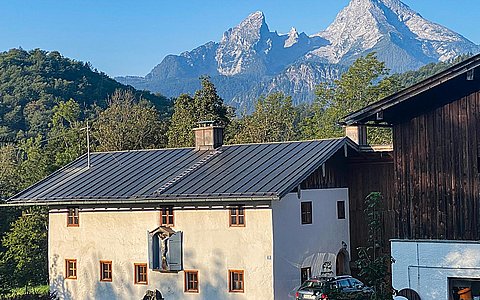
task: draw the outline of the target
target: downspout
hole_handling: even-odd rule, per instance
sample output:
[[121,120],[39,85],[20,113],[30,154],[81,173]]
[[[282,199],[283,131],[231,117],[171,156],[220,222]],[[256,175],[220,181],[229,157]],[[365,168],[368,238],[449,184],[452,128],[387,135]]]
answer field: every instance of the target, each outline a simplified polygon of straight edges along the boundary
[[[416,247],[416,265],[409,265],[408,268],[407,277],[408,275],[408,288],[411,288],[410,268],[413,267],[418,267],[420,266],[419,255],[419,246],[418,242],[415,243]],[[419,286],[420,282],[420,276],[419,269],[417,269],[417,287]]]
[[[417,265],[420,265],[419,256],[419,244],[420,243],[416,242],[416,251]],[[421,270],[417,269],[417,289],[420,285],[420,271]]]

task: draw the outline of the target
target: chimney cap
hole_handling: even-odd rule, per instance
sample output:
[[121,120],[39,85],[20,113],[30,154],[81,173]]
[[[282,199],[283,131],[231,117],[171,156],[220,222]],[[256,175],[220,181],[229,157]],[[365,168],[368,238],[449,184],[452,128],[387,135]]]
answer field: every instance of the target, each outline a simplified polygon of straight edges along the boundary
[[206,121],[201,121],[197,122],[198,126],[201,127],[212,127],[218,125],[218,122],[214,120],[204,120]]

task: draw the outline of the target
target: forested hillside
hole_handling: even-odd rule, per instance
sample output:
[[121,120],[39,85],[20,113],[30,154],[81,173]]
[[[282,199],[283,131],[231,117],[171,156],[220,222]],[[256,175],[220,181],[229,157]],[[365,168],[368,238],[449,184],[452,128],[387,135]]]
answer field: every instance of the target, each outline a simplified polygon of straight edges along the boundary
[[0,53],[0,139],[13,139],[18,137],[33,136],[39,133],[45,134],[48,128],[48,121],[52,115],[52,108],[58,103],[72,99],[80,105],[82,116],[97,107],[104,109],[107,105],[106,100],[117,89],[131,90],[136,95],[152,102],[160,112],[167,113],[171,106],[169,101],[164,97],[144,91],[137,91],[132,87],[121,84],[110,78],[105,74],[93,69],[90,64],[63,57],[60,53],[55,51],[49,52],[37,49],[29,51],[18,49],[12,49],[6,52]]
[[413,85],[434,75],[439,73],[453,65],[462,62],[472,56],[470,55],[461,55],[453,59],[445,62],[433,63],[428,64],[422,67],[417,70],[412,71],[408,71],[404,73],[392,75],[392,77],[399,81],[400,85],[403,87],[408,87]]

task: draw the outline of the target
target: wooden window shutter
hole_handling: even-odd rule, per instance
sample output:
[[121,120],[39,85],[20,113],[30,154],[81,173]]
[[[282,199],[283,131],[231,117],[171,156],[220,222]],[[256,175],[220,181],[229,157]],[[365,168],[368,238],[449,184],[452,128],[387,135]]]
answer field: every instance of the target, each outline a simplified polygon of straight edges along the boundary
[[148,232],[148,254],[149,264],[148,264],[150,269],[156,270],[160,269],[160,251],[159,238],[158,234],[155,234]]
[[180,231],[175,233],[168,238],[168,251],[166,256],[168,265],[170,271],[180,271],[183,269],[182,258],[183,257],[182,252],[182,232]]

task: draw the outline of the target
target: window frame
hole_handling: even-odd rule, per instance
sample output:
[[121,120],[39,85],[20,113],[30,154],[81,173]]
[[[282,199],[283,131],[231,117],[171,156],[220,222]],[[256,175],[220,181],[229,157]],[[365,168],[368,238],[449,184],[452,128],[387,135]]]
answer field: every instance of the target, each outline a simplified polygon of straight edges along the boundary
[[[113,276],[113,266],[112,261],[102,260],[100,262],[100,281],[105,282],[112,282]],[[110,274],[109,278],[103,276],[105,275],[103,267],[105,265],[109,265],[110,267],[108,271],[106,272]]]
[[[229,207],[229,227],[245,227],[246,225],[246,218],[245,209],[244,205],[235,205]],[[242,223],[240,223],[240,217],[243,219]],[[231,221],[234,219],[235,223]]]
[[[147,263],[134,263],[134,284],[141,285],[148,285],[148,268]],[[137,279],[139,279],[139,275],[143,273],[140,272],[140,268],[145,268],[145,281],[141,281]]]
[[[310,279],[311,275],[311,267],[304,267],[300,269],[301,284],[302,284],[309,279]],[[306,279],[304,276],[304,271],[306,271],[307,275]]]
[[[229,292],[232,293],[244,293],[245,287],[245,279],[244,270],[228,270],[228,276]],[[237,281],[233,280],[233,276],[236,275],[234,274],[241,275],[241,280],[237,280],[240,282],[241,282],[241,289],[234,289],[234,283]]]
[[313,205],[312,201],[302,201],[300,207],[301,205],[301,223],[302,225],[313,224]]
[[[337,281],[337,286],[339,290],[343,290],[352,288],[350,281],[347,279],[342,279]],[[346,283],[346,285],[343,284]]]
[[[76,280],[77,278],[78,268],[77,259],[65,259],[65,279],[69,279]],[[73,263],[73,268],[70,268],[70,263]],[[72,276],[71,274],[70,271],[72,271],[73,270]]]
[[[161,206],[160,209],[160,226],[170,227],[174,227],[174,207],[172,206]],[[166,222],[163,222],[163,220],[165,217]]]
[[346,204],[344,200],[338,200],[337,203],[337,219],[340,220],[345,220],[346,218]]
[[[199,281],[198,270],[185,270],[184,273],[184,292],[189,293],[199,293]],[[196,277],[192,280],[192,284],[197,288],[189,288],[190,279],[188,275],[190,275],[191,274],[195,276]]]
[[79,227],[79,208],[77,207],[71,207],[67,208],[67,227]]

